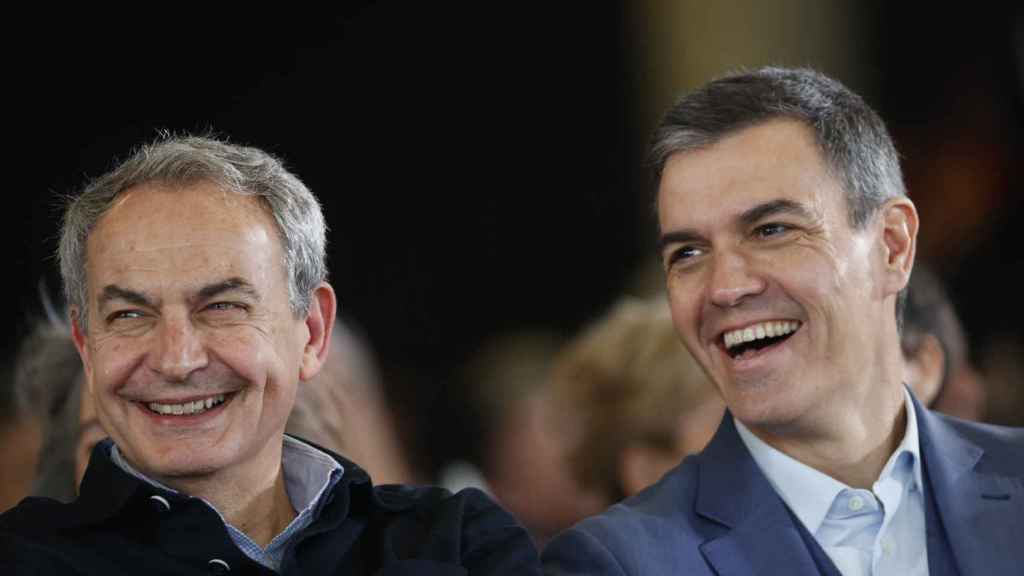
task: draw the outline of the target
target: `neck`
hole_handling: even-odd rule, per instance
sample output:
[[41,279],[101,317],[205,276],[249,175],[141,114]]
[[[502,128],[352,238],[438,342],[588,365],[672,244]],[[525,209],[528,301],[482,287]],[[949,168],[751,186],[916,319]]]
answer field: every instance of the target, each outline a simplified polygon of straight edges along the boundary
[[761,428],[750,430],[768,444],[795,459],[853,488],[871,489],[891,455],[900,443],[905,433],[907,418],[902,386],[869,398],[858,410],[830,410],[822,422],[803,433],[796,433],[792,430],[779,431]]
[[264,459],[263,465],[249,466],[255,469],[251,474],[241,470],[221,471],[203,476],[156,478],[161,482],[179,492],[203,499],[215,508],[224,518],[226,522],[240,531],[264,549],[276,535],[282,532],[297,515],[287,494],[281,462],[281,454],[279,449]]
[[855,365],[872,367],[866,372],[846,374],[834,393],[797,420],[775,426],[750,427],[751,431],[768,444],[795,459],[822,472],[851,487],[870,489],[904,436],[906,424],[905,402],[903,380],[903,363],[898,342],[898,336],[894,325],[889,333],[879,333],[871,354]]

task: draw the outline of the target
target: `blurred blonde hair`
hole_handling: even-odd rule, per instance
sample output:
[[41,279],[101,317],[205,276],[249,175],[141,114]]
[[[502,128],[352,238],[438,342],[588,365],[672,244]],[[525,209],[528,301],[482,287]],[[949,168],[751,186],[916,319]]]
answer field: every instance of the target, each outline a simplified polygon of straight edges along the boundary
[[619,475],[619,457],[629,444],[637,443],[668,451],[677,449],[680,416],[689,408],[703,404],[718,394],[698,365],[680,343],[674,329],[667,304],[662,296],[643,300],[629,297],[621,300],[605,315],[594,322],[566,347],[556,359],[552,374],[552,391],[557,413],[565,426],[573,428],[569,458],[574,475],[584,488],[601,490],[614,501],[625,495]]

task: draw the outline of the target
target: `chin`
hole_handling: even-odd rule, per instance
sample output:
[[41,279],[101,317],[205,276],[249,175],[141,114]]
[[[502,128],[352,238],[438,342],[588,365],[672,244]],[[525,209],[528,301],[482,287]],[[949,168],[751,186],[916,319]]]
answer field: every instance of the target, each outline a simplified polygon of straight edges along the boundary
[[188,442],[183,442],[175,446],[150,449],[144,449],[142,455],[133,459],[133,464],[146,474],[167,478],[178,477],[201,476],[210,474],[228,466],[229,456],[209,447],[200,447]]
[[748,426],[777,426],[784,425],[794,420],[799,412],[788,392],[769,383],[760,383],[745,386],[740,390],[735,389],[725,397],[730,411],[734,416]]

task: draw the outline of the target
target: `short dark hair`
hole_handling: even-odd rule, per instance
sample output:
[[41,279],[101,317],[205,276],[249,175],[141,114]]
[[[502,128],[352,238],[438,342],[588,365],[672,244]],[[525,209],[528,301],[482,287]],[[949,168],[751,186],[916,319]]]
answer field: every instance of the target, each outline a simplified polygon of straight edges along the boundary
[[[673,154],[705,148],[738,131],[775,119],[794,119],[811,128],[827,167],[841,185],[845,193],[850,225],[860,229],[883,203],[894,197],[906,196],[898,155],[892,140],[881,118],[862,98],[837,81],[814,70],[802,68],[792,69],[766,67],[751,71],[743,71],[723,76],[684,96],[667,113],[655,132],[648,156],[656,186],[659,182],[666,163]],[[906,291],[901,291],[896,304],[897,325],[901,326]]]
[[801,121],[814,131],[819,149],[846,192],[851,224],[859,228],[875,210],[889,198],[906,195],[896,149],[881,118],[857,95],[837,81],[811,69],[786,69],[769,67],[724,76],[683,97],[670,109],[657,129],[651,148],[650,159],[658,179],[668,158],[673,154],[707,147],[726,136],[748,127],[778,118],[788,118]]

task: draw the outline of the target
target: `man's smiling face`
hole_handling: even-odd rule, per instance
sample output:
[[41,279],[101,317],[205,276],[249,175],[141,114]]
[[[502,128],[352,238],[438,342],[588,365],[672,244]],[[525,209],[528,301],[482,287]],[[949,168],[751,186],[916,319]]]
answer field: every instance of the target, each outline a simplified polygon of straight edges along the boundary
[[293,403],[309,331],[303,319],[296,318],[288,304],[288,291],[279,236],[272,217],[254,198],[223,191],[211,184],[200,183],[173,190],[150,183],[126,191],[90,234],[87,246],[87,273],[89,292],[89,324],[85,334],[76,328],[75,337],[84,361],[88,386],[100,421],[129,461],[146,474],[159,478],[203,476],[232,466],[276,466],[278,441]]
[[658,193],[662,254],[674,324],[684,343],[710,376],[735,416],[751,427],[801,425],[826,417],[828,404],[854,405],[871,391],[864,370],[877,352],[872,342],[873,332],[887,320],[894,323],[892,305],[879,285],[880,228],[873,217],[860,231],[851,228],[842,187],[828,170],[809,128],[798,122],[781,118],[740,130],[703,149],[674,154],[665,165]]

